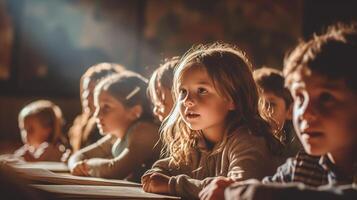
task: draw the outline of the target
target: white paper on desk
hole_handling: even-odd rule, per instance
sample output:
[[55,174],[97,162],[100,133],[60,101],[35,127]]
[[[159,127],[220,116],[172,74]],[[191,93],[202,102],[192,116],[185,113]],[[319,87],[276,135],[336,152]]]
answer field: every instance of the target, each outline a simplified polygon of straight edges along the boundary
[[16,168],[35,168],[46,169],[53,172],[69,172],[69,170],[66,164],[61,162],[54,162],[43,161],[39,162],[32,162],[18,163],[12,164],[10,165]]
[[45,169],[35,168],[18,168],[14,167],[15,171],[20,174],[23,178],[31,182],[32,183],[43,183],[67,185],[71,184],[86,185],[94,185],[117,186],[141,186],[141,184],[136,183],[123,180],[106,179],[102,178],[87,177],[83,177],[66,174],[57,174]]
[[64,198],[71,198],[94,199],[126,199],[131,198],[138,199],[181,199],[178,197],[169,196],[143,192],[145,191],[140,187],[136,187],[114,186],[100,186],[78,185],[31,185],[32,187],[52,193]]

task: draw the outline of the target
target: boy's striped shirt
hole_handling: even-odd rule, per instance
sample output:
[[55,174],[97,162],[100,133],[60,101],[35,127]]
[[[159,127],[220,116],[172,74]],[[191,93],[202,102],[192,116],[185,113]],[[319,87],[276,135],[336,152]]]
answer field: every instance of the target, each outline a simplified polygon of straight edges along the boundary
[[278,182],[282,183],[299,182],[309,186],[316,187],[329,184],[331,185],[352,184],[350,183],[357,184],[357,168],[355,164],[354,168],[353,175],[348,177],[338,176],[334,166],[329,159],[325,156],[320,156],[320,157],[308,155],[307,153],[303,152],[299,152],[295,158],[289,158],[286,162],[278,168],[276,173],[271,177],[267,177],[263,179],[263,183]]

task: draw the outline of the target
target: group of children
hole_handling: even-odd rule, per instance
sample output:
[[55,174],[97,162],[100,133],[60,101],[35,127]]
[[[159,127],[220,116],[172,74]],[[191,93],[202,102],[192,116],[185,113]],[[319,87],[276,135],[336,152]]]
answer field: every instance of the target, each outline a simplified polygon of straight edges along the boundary
[[[19,124],[25,145],[13,154],[27,161],[66,161],[72,174],[78,175],[141,181],[144,191],[177,196],[188,199],[269,199],[269,197],[284,198],[287,193],[297,194],[293,197],[309,197],[308,195],[326,195],[320,197],[355,197],[357,180],[357,148],[356,120],[357,116],[357,83],[354,77],[357,65],[355,55],[357,51],[357,26],[339,24],[330,28],[326,32],[298,45],[286,58],[283,72],[266,67],[253,71],[252,65],[245,54],[235,46],[221,43],[195,46],[181,57],[174,57],[165,61],[152,75],[149,81],[140,75],[114,63],[103,63],[91,67],[81,79],[82,114],[77,118],[69,132],[69,142],[72,146],[72,154],[68,160],[63,154],[66,150],[61,131],[62,119],[60,108],[49,101],[36,101],[24,107],[19,116]],[[327,184],[336,188],[340,185],[351,186],[352,190],[320,190],[316,188]],[[286,183],[299,183],[304,185],[290,185]]]

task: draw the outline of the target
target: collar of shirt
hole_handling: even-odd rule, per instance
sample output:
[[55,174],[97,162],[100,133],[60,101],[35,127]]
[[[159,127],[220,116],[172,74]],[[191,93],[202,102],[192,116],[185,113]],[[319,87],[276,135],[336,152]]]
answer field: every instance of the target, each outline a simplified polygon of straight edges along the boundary
[[327,155],[324,155],[320,157],[319,162],[320,166],[327,172],[327,176],[329,184],[335,185],[336,184],[349,184],[351,183],[355,185],[357,184],[357,162],[355,161],[353,165],[353,169],[352,176],[344,176],[339,173],[336,167],[328,157]]

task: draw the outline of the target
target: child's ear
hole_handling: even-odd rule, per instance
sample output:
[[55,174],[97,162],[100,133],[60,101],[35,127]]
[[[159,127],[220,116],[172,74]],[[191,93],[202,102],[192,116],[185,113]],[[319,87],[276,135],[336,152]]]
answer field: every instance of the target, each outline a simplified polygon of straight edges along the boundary
[[286,114],[286,120],[292,120],[293,103],[288,107]]
[[139,118],[140,118],[141,114],[142,116],[143,110],[143,109],[141,105],[136,105],[131,108],[130,109],[130,114],[132,119],[135,120]]

